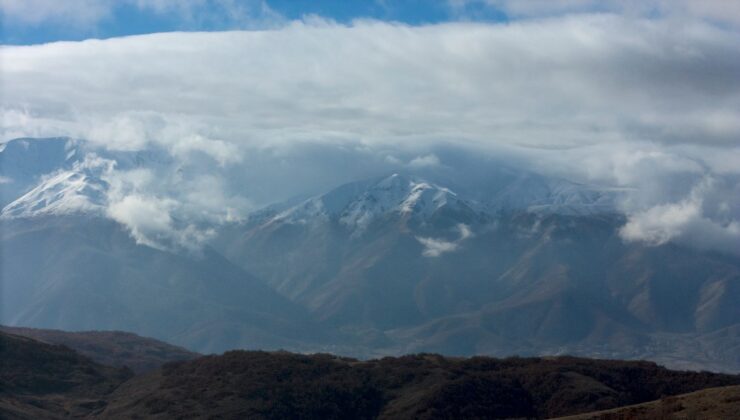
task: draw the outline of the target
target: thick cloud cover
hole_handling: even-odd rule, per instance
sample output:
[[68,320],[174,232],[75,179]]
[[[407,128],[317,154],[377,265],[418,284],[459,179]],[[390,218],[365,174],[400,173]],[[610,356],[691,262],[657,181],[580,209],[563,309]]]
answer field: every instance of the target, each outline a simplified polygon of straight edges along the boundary
[[[622,187],[631,192],[623,205],[629,221],[622,231],[625,239],[660,243],[670,240],[688,240],[709,248],[730,249],[740,241],[737,179],[740,174],[740,33],[730,27],[712,25],[696,19],[635,19],[611,14],[579,15],[505,24],[454,23],[416,27],[363,20],[347,26],[319,19],[291,23],[276,30],[208,33],[174,33],[18,47],[2,46],[2,138],[67,135],[91,140],[110,150],[138,150],[161,146],[185,166],[208,159],[214,168],[212,184],[227,185],[235,178],[261,185],[244,186],[251,194],[241,198],[244,207],[300,191],[310,191],[393,167],[430,168],[448,165],[445,148],[463,148],[481,154],[513,156],[539,170],[579,180]],[[175,207],[190,190],[174,181],[165,181],[178,194],[148,193],[144,186],[120,199],[109,214],[123,223],[144,218],[164,228],[172,221],[147,217],[150,212]],[[189,199],[188,206],[214,206],[214,197],[205,193]]]

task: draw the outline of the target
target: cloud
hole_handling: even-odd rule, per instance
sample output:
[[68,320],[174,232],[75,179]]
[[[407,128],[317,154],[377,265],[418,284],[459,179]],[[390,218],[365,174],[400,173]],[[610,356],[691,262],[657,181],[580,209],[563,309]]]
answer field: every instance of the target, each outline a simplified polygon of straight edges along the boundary
[[49,22],[62,23],[69,25],[88,27],[95,25],[101,20],[111,15],[113,2],[108,0],[67,0],[63,1],[45,0],[0,0],[0,10],[4,24],[22,24],[36,26]]
[[432,154],[428,154],[428,155],[416,157],[409,162],[408,166],[415,169],[427,167],[431,167],[440,165],[440,160],[436,155]]
[[[740,222],[731,218],[726,218],[731,207],[726,198],[721,198],[718,202],[712,203],[717,197],[718,188],[715,181],[711,178],[704,178],[696,185],[692,189],[689,195],[681,201],[672,203],[660,204],[642,211],[629,215],[628,221],[620,230],[620,235],[627,241],[641,241],[653,245],[661,245],[671,241],[676,241],[702,248],[740,253]],[[713,212],[718,214],[713,218],[707,216]],[[726,197],[723,192],[719,197]]]
[[[292,194],[318,192],[344,182],[376,175],[407,163],[430,171],[442,160],[448,167],[435,170],[461,170],[450,157],[450,149],[464,149],[483,159],[514,156],[537,171],[563,174],[574,180],[616,186],[629,192],[622,209],[633,218],[634,238],[679,240],[689,234],[650,228],[660,212],[679,213],[691,187],[707,176],[716,180],[718,190],[733,191],[740,149],[740,31],[701,20],[647,19],[616,15],[587,13],[502,24],[462,23],[416,26],[367,21],[344,25],[316,18],[308,22],[296,21],[272,30],[207,33],[174,33],[18,47],[1,46],[3,95],[0,99],[1,140],[24,136],[69,136],[89,139],[102,148],[119,151],[163,149],[176,161],[171,172],[156,175],[158,181],[129,191],[144,199],[176,200],[168,210],[175,221],[179,214],[206,214],[209,220],[243,215],[253,202],[262,203]],[[740,218],[740,204],[730,201],[725,215],[708,208],[706,197],[695,220],[705,219],[725,229]],[[177,167],[212,177],[200,184],[188,175],[179,181]],[[224,211],[216,212],[210,202],[218,202]]]
[[245,145],[260,145],[307,141],[340,143],[352,140],[367,144],[407,144],[450,140],[482,146],[493,143],[543,148],[577,147],[597,143],[631,140],[735,146],[740,130],[732,117],[739,114],[740,34],[697,23],[676,28],[666,22],[628,20],[612,16],[583,16],[506,25],[452,24],[417,27],[363,21],[350,27],[325,22],[320,25],[297,22],[279,30],[243,32],[158,34],[107,40],[2,48],[4,89],[2,104],[4,114],[25,112],[25,119],[3,128],[3,136],[36,129],[82,137],[88,133],[121,131],[120,138],[132,134],[141,139],[158,130],[157,125],[188,127],[200,137]]
[[107,208],[107,214],[110,218],[126,227],[136,242],[156,249],[173,251],[184,250],[195,252],[199,251],[206,242],[216,234],[213,229],[199,227],[195,224],[178,222],[170,215],[177,209],[178,203],[174,199],[148,196],[136,194],[129,194],[116,201],[111,201]]
[[740,23],[740,5],[736,2],[724,0],[448,0],[449,7],[457,16],[464,16],[476,7],[488,7],[503,12],[510,18],[527,18],[551,16],[579,13],[617,13],[626,15],[643,17],[654,16],[681,18],[694,18],[709,19],[734,24]]
[[444,253],[455,251],[458,247],[458,244],[454,242],[450,242],[439,239],[430,238],[424,237],[418,237],[417,240],[426,248],[422,251],[422,255],[426,257],[432,257],[430,258],[438,257]]
[[109,206],[108,214],[116,221],[127,226],[131,229],[132,235],[136,238],[138,242],[153,246],[157,245],[155,241],[148,238],[152,236],[157,237],[172,230],[172,220],[168,213],[175,203],[171,200],[167,200],[141,196],[137,195],[127,195],[119,201],[113,203]]
[[166,16],[176,19],[180,29],[196,29],[205,27],[226,29],[273,26],[283,22],[282,16],[271,8],[265,0],[63,0],[0,0],[0,13],[4,24],[9,27],[34,27],[54,25],[75,29],[81,32],[94,32],[95,28],[103,22],[121,18],[117,16],[128,9],[134,13],[161,17]]
[[[131,169],[119,169],[108,171],[103,177],[108,186],[105,211],[107,216],[126,227],[138,243],[164,250],[183,250],[196,252],[214,235],[213,226],[223,223],[241,220],[253,206],[249,200],[229,191],[224,184],[225,177],[211,163],[204,166],[192,165],[182,166],[182,160],[160,162],[158,157],[151,158],[144,155],[135,159],[143,159],[145,167],[135,167]],[[123,162],[128,159],[123,155]]]
[[424,257],[435,258],[447,253],[456,251],[463,241],[473,236],[473,234],[469,226],[462,224],[458,224],[456,227],[459,233],[459,238],[454,241],[447,241],[443,239],[424,237],[419,237],[415,238],[424,246],[422,253]]

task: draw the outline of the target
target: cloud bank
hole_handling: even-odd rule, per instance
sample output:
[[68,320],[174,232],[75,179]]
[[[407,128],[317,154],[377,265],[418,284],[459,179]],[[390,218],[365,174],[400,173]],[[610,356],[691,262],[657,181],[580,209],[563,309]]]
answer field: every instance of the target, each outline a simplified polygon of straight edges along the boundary
[[[740,32],[701,20],[645,19],[609,14],[582,14],[545,19],[525,20],[509,24],[453,23],[417,27],[372,21],[342,25],[317,18],[294,22],[273,30],[206,33],[171,33],[21,47],[0,46],[2,65],[1,138],[66,135],[89,140],[108,150],[129,151],[162,148],[184,167],[208,161],[219,168],[210,182],[221,185],[222,199],[234,201],[230,183],[237,178],[256,195],[270,193],[319,178],[325,187],[397,165],[429,170],[447,163],[442,147],[462,148],[483,156],[514,155],[539,171],[563,174],[572,179],[615,186],[631,191],[623,207],[630,220],[622,231],[624,239],[661,243],[708,229],[702,219],[721,230],[710,241],[723,248],[733,241],[740,208],[735,200],[710,209],[692,188],[703,179],[714,179],[712,195],[735,194],[740,169]],[[122,220],[138,220],[150,210],[171,205],[166,196],[141,189],[132,199],[124,196],[112,216]],[[173,199],[181,203],[190,188],[177,183],[176,171],[160,182],[179,192]],[[194,212],[210,205],[205,194],[187,199]]]

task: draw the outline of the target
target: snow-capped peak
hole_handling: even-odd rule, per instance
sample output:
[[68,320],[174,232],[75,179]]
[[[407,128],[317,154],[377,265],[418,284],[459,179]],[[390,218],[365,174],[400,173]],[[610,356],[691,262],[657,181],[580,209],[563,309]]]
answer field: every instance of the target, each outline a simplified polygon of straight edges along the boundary
[[413,177],[396,174],[377,180],[348,184],[323,195],[311,198],[279,214],[272,219],[273,222],[306,223],[310,221],[336,219],[341,224],[353,230],[355,234],[361,234],[375,220],[384,215],[394,213],[411,217],[426,218],[441,208],[452,203],[461,204],[455,193],[444,187]]
[[115,163],[111,160],[101,158],[93,154],[89,154],[84,160],[75,163],[71,169],[58,171],[43,178],[37,186],[3,208],[0,217],[6,218],[23,217],[30,217],[55,214],[90,213],[102,213],[105,207],[107,198],[108,183],[103,179],[104,175],[112,170]]

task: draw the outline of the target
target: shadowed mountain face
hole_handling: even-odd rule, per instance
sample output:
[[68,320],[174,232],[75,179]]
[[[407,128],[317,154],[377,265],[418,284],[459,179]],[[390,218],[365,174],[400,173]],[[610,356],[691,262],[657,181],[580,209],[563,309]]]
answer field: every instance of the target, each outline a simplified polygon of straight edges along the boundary
[[0,332],[0,378],[4,386],[0,391],[0,417],[25,419],[83,417],[94,418],[152,418],[207,417],[271,419],[300,417],[305,419],[437,418],[540,418],[581,413],[639,403],[713,387],[725,387],[740,384],[740,376],[701,372],[670,371],[653,363],[582,359],[573,357],[496,359],[487,357],[455,358],[427,354],[363,361],[324,354],[302,355],[283,352],[256,352],[236,351],[168,364],[150,373],[135,376],[128,370],[103,366],[65,347],[46,344],[24,337]]
[[64,346],[42,343],[29,338],[0,332],[0,413],[1,418],[33,419],[56,418],[86,415],[105,406],[103,399],[125,381],[133,376],[132,372],[125,368],[114,368],[98,364],[87,358]]
[[0,320],[8,325],[77,330],[104,329],[130,330],[205,353],[240,348],[289,349],[299,351],[327,351],[362,357],[424,351],[458,355],[567,354],[621,358],[647,358],[676,367],[740,372],[740,257],[669,244],[653,246],[623,240],[618,231],[626,221],[616,205],[617,192],[535,174],[490,162],[461,177],[445,169],[393,174],[346,184],[311,198],[272,205],[238,222],[172,219],[169,227],[192,226],[209,232],[210,241],[177,247],[133,240],[132,230],[109,219],[110,191],[117,169],[171,171],[172,163],[156,152],[106,152],[105,157],[91,155],[84,142],[24,139],[5,144],[0,156],[12,165],[0,166],[0,175],[13,181],[1,187],[17,196],[4,207],[0,221],[2,290]]
[[213,251],[206,248],[200,255],[179,255],[136,244],[116,223],[97,218],[6,219],[2,224],[3,268],[2,319],[6,324],[74,330],[114,329],[135,331],[141,334],[166,339],[183,346],[206,352],[249,346],[276,348],[287,346],[299,347],[300,343],[322,338],[303,309],[282,297]]

